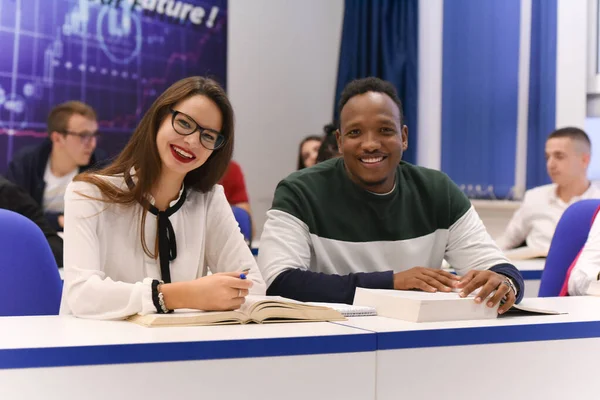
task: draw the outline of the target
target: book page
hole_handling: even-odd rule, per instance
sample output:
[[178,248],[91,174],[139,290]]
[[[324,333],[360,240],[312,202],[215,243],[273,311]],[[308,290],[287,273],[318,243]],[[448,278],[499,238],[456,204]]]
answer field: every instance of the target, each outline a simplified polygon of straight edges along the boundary
[[245,315],[237,311],[203,311],[192,309],[178,309],[174,313],[164,314],[134,315],[128,318],[129,321],[146,326],[175,326],[198,325],[208,325],[228,323],[243,323],[248,319]]
[[416,290],[405,290],[383,289],[367,289],[361,288],[361,290],[374,291],[378,294],[382,294],[387,296],[422,301],[441,301],[474,298],[479,289],[476,290],[465,298],[459,296],[460,289],[455,289],[451,292],[437,292],[433,293]]
[[[465,298],[462,298],[458,295],[460,291],[459,289],[454,289],[454,291],[449,293],[440,292],[432,293],[417,291],[382,290],[377,290],[378,293],[382,293],[391,296],[423,301],[437,301],[463,299],[473,299],[479,290],[479,289],[475,291]],[[508,313],[514,315],[518,313],[526,314],[555,315],[566,314],[566,312],[536,308],[528,306],[525,298],[521,304],[512,306]],[[495,292],[492,292],[489,297],[493,296]],[[600,290],[598,294],[600,297]]]
[[413,322],[433,322],[467,320],[488,319],[497,318],[497,307],[488,307],[483,303],[479,304],[475,302],[473,296],[460,297],[458,292],[442,292],[432,293],[416,291],[382,290],[357,288],[354,300],[355,305],[369,306],[375,308],[379,316],[398,319]]
[[285,298],[278,296],[268,296],[252,295],[248,295],[245,302],[238,311],[246,315],[246,316],[250,316],[254,311],[261,308],[270,307],[293,307],[293,305],[306,305],[304,303],[290,299]]
[[534,315],[560,315],[567,314],[566,312],[551,310],[543,309],[539,309],[520,304],[515,304],[504,314],[500,316]]

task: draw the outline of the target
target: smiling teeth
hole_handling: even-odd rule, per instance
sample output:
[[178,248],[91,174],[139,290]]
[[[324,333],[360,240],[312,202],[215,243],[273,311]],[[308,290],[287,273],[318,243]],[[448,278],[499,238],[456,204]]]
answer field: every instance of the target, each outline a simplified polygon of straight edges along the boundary
[[186,158],[192,159],[194,156],[176,147],[173,147],[174,150],[180,155]]
[[383,157],[376,157],[372,158],[362,158],[361,161],[367,163],[375,163],[379,162],[383,160]]

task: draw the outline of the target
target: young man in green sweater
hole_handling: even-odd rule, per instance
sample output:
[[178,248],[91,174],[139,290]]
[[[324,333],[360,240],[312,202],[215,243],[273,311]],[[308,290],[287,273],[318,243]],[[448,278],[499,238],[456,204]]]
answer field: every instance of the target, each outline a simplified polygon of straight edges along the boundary
[[[402,105],[392,84],[376,78],[366,78],[349,83],[340,97],[340,128],[336,134],[342,156],[294,173],[278,184],[261,240],[258,263],[269,288],[267,293],[305,301],[352,303],[356,287],[405,290],[418,289],[432,292],[459,289],[463,297],[480,288],[475,302],[485,301],[491,307],[504,300],[498,311],[502,313],[523,296],[524,285],[521,274],[505,257],[486,231],[482,222],[466,197],[444,173],[401,162],[402,153],[408,147],[408,129],[403,120]],[[456,269],[458,276],[442,271],[441,265],[444,258]]]

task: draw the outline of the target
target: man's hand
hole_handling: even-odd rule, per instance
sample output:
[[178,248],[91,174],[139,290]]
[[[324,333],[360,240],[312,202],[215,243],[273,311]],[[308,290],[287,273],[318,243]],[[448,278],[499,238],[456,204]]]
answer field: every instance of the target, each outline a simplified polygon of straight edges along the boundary
[[59,226],[64,229],[64,215],[59,215],[57,221]]
[[499,308],[497,313],[502,314],[512,307],[516,300],[516,293],[512,290],[507,277],[489,270],[471,270],[459,280],[457,287],[461,289],[460,296],[465,297],[477,289],[481,288],[475,299],[476,304],[486,300],[491,293],[495,291],[494,295],[485,303],[489,308],[493,307],[505,297],[504,303]]
[[394,289],[399,290],[419,289],[428,292],[438,292],[436,291],[450,292],[458,283],[461,278],[444,270],[422,267],[415,267],[405,271],[399,272],[394,274]]

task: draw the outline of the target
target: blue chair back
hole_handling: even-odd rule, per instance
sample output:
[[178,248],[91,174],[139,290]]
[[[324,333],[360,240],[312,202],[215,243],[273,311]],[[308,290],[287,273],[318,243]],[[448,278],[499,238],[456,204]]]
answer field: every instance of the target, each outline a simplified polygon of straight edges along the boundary
[[557,225],[551,244],[542,275],[540,284],[539,297],[554,297],[559,295],[567,274],[569,268],[583,247],[587,239],[594,215],[600,204],[600,199],[588,199],[579,201],[571,205],[563,214]]
[[0,291],[0,316],[51,315],[57,315],[59,311],[62,291],[62,284],[57,265],[45,236],[37,225],[26,217],[11,211],[0,209],[0,281],[3,287]]
[[241,231],[247,243],[250,245],[251,241],[252,232],[252,228],[251,219],[249,214],[246,210],[232,205],[232,209],[234,216],[237,221]]

